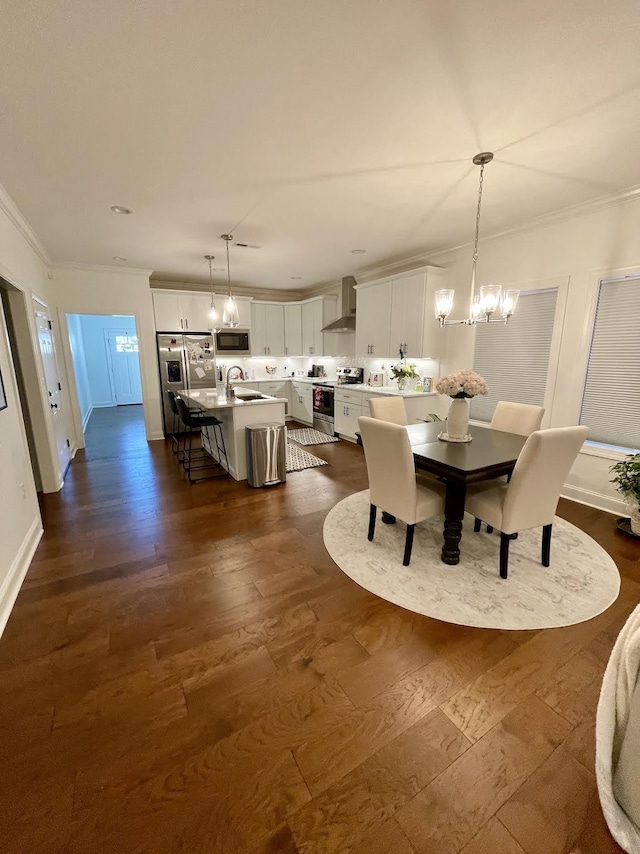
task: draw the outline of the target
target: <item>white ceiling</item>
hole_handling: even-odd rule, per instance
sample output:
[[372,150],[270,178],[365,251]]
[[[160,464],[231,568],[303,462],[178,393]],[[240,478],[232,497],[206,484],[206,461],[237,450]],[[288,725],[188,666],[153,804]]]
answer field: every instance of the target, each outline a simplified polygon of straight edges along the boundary
[[[208,281],[202,255],[212,251],[224,268],[222,232],[232,230],[237,241],[260,245],[260,249],[232,249],[233,281],[259,286],[298,289],[408,256],[472,239],[478,174],[470,159],[479,150],[494,150],[497,158],[486,170],[482,233],[495,232],[557,209],[640,185],[640,4],[635,0],[485,0],[358,0],[100,0],[4,0],[0,13],[1,107],[0,179],[55,261],[114,265],[113,255],[127,258],[125,266],[154,269],[156,279]],[[116,203],[136,209],[133,216],[115,216],[108,208]]]

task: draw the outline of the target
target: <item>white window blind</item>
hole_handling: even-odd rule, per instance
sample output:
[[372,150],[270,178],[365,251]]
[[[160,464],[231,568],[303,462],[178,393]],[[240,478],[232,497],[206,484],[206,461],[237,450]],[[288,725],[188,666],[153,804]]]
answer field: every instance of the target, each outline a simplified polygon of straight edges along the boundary
[[473,419],[487,422],[491,420],[497,402],[502,400],[540,405],[544,404],[557,298],[557,289],[522,292],[519,300],[516,313],[506,326],[498,323],[478,324],[476,331],[474,370],[485,378],[489,387],[489,395],[485,397],[479,396],[472,399],[470,414]]
[[601,282],[589,357],[580,422],[590,428],[589,440],[634,450],[640,448],[640,276],[638,278]]

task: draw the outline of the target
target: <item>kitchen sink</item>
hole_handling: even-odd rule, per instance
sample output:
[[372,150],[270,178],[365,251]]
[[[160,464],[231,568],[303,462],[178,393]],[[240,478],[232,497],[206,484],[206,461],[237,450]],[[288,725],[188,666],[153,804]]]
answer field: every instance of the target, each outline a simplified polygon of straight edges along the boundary
[[236,399],[242,401],[253,401],[257,400],[268,399],[268,396],[264,395],[260,393],[244,394],[235,394]]

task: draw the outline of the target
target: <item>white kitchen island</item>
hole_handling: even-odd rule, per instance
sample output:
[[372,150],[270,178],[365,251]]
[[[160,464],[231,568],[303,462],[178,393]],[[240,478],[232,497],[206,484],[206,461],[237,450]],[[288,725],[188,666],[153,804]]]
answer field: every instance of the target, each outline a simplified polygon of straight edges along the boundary
[[[215,388],[194,390],[183,390],[178,392],[190,408],[198,408],[219,419],[222,423],[222,429],[229,466],[228,472],[235,480],[247,480],[247,472],[245,427],[267,423],[284,425],[287,399],[271,397],[244,386],[241,393],[245,396],[254,394],[261,396],[257,400],[243,400],[239,397],[227,397],[224,393],[219,394]],[[203,429],[203,445],[216,460],[218,459],[215,445]]]

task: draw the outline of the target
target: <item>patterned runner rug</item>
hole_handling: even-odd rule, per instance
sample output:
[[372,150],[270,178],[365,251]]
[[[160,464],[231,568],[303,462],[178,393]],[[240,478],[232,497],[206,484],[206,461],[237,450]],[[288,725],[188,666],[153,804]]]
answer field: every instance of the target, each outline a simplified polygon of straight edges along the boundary
[[338,442],[339,438],[331,436],[321,431],[311,428],[300,428],[298,429],[288,430],[288,438],[302,445],[317,445]]
[[288,442],[287,447],[287,464],[286,469],[287,473],[304,470],[310,468],[328,465],[326,461],[319,458]]

